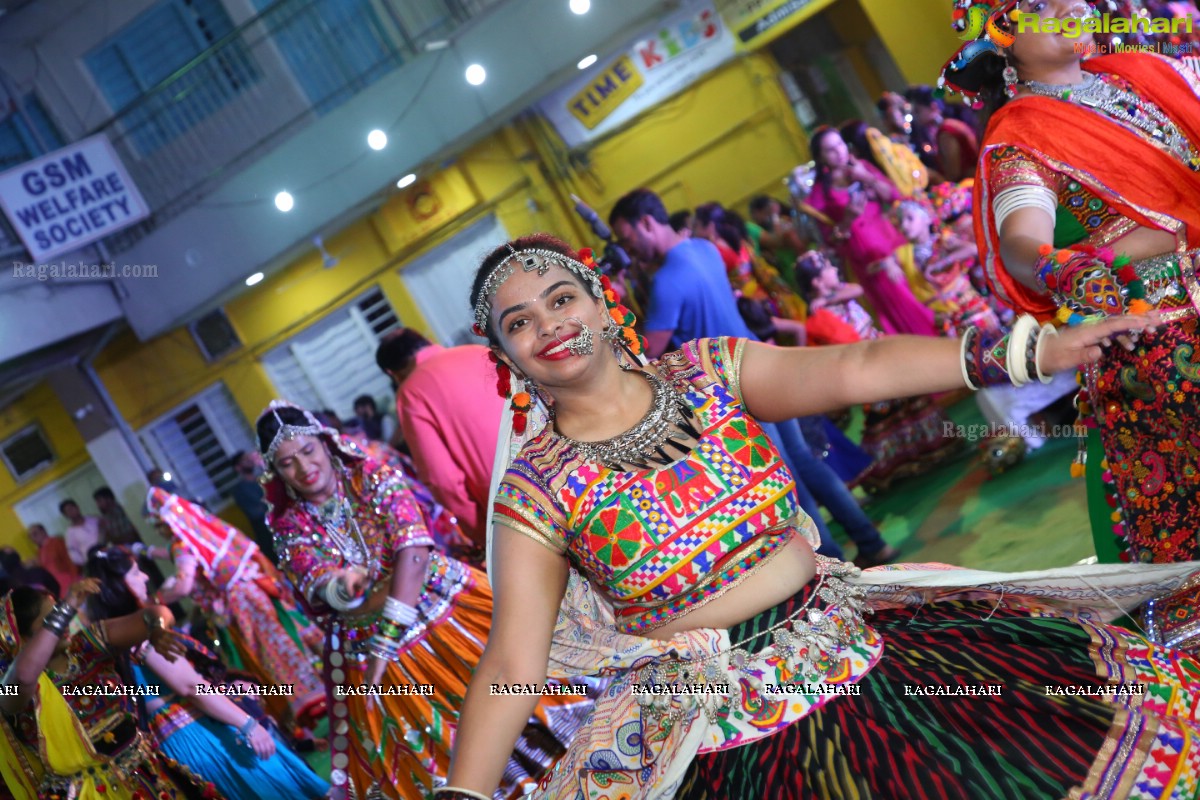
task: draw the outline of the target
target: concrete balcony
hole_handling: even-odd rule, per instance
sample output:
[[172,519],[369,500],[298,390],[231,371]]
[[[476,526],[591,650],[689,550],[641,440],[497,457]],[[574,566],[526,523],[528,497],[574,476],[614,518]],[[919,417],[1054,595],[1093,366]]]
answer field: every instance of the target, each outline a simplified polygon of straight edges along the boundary
[[[311,245],[312,236],[327,233],[380,205],[394,189],[397,178],[443,160],[506,122],[537,98],[571,77],[581,57],[605,50],[673,5],[670,0],[598,0],[586,15],[573,15],[566,0],[375,0],[371,22],[338,18],[337,0],[283,0],[238,25],[235,30],[107,122],[87,133],[106,133],[153,211],[149,219],[104,241],[118,276],[134,265],[155,265],[154,280],[114,278],[123,314],[140,338],[149,338],[177,326],[239,293],[248,275],[280,266]],[[0,292],[0,315],[7,329],[22,330],[22,292]],[[43,287],[64,302],[55,314],[70,318],[77,287],[48,282]],[[467,65],[478,63],[487,70],[486,83],[473,87],[463,78]],[[366,134],[375,128],[387,132],[388,146],[377,152],[367,147]],[[294,196],[295,209],[282,214],[273,202],[280,190]],[[53,343],[22,337],[22,352]]]

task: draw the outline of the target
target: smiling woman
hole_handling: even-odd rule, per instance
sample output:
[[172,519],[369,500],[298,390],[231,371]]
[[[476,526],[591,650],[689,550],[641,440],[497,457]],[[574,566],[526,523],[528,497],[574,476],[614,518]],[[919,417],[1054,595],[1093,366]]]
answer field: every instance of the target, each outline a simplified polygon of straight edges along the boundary
[[[1055,587],[1037,601],[1002,574],[981,594],[958,582],[955,569],[919,574],[928,590],[878,608],[867,626],[867,590],[881,592],[915,566],[884,572],[876,585],[850,564],[814,555],[815,528],[793,499],[794,482],[762,423],[862,403],[978,385],[975,328],[960,341],[900,335],[841,347],[777,348],[733,338],[698,339],[650,363],[632,359],[611,329],[632,323],[614,304],[588,254],[544,235],[506,243],[485,258],[471,293],[477,332],[492,344],[504,391],[532,384],[548,420],[501,444],[509,463],[497,464],[489,575],[496,596],[492,626],[462,710],[448,782],[436,798],[489,798],[536,697],[492,691],[492,684],[540,684],[546,677],[599,676],[608,681],[590,716],[533,797],[560,800],[610,796],[656,800],[882,797],[995,799],[1051,798],[1096,791],[1091,776],[1159,769],[1152,745],[1124,744],[1126,727],[1186,737],[1199,730],[1187,710],[1099,700],[1110,675],[1128,675],[1143,653],[1192,687],[1196,663],[1181,653],[1150,647],[1131,632],[1053,614],[1046,601],[1088,608],[1108,604],[1113,591],[1149,597],[1191,569],[1180,566],[1127,568],[1122,575],[1072,575],[1082,592]],[[1128,328],[1153,327],[1153,319],[1126,317],[1041,338],[1031,351],[1019,342],[1036,327],[1028,317],[990,353],[987,382],[1009,381],[993,368],[996,352],[1034,354],[1017,373],[1065,371],[1101,355],[1097,343]],[[589,330],[615,347],[569,347]],[[1045,693],[1050,684],[1088,687],[1082,692]]]
[[[368,458],[348,439],[321,425],[307,410],[276,400],[259,417],[256,434],[269,472],[262,477],[281,566],[305,606],[326,632],[325,681],[331,717],[332,781],[334,798],[382,796],[393,800],[426,796],[445,773],[461,700],[489,633],[492,605],[491,589],[480,572],[438,551],[402,474]],[[517,796],[561,751],[582,697],[549,697],[524,720],[519,756],[509,750],[502,785],[505,795]]]

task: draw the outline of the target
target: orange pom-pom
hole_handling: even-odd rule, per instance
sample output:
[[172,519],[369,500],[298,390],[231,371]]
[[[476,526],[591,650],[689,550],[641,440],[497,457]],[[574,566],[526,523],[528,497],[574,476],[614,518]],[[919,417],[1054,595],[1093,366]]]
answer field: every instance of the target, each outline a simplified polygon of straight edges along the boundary
[[1129,312],[1135,314],[1144,314],[1153,310],[1153,306],[1145,300],[1136,297],[1129,302]]
[[1080,463],[1072,463],[1070,469],[1070,474],[1072,478],[1083,478],[1085,475],[1085,465]]
[[1060,264],[1065,264],[1072,258],[1073,254],[1070,250],[1059,250],[1055,255],[1055,260]]
[[620,306],[609,309],[611,319],[619,326],[624,326],[624,314]]
[[617,295],[613,290],[609,289],[609,290],[604,291],[604,297],[607,302],[612,305],[616,305],[619,301]]
[[1053,250],[1052,244],[1044,244],[1038,247],[1038,251],[1039,255],[1044,256],[1048,256]]
[[528,411],[532,406],[532,399],[530,393],[522,391],[514,395],[511,403],[514,410],[521,411]]

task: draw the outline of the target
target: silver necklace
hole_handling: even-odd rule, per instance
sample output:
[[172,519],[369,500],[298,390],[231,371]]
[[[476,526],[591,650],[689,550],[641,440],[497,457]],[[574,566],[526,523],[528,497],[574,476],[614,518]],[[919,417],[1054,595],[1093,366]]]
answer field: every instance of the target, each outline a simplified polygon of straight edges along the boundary
[[348,562],[362,566],[373,566],[373,560],[369,549],[346,497],[337,492],[333,498],[320,506],[305,500],[305,504],[310,514],[319,521],[332,542]]
[[[600,464],[617,471],[625,471],[628,465],[642,470],[670,464],[692,449],[689,439],[698,441],[700,434],[694,423],[695,413],[682,394],[654,373],[638,370],[650,383],[654,392],[653,402],[648,412],[633,428],[613,438],[596,442],[581,441],[557,434],[563,440],[571,446],[587,461]],[[678,451],[673,455],[668,448]]]
[[1102,112],[1115,120],[1136,128],[1164,147],[1179,160],[1194,171],[1200,171],[1200,156],[1180,130],[1152,103],[1089,72],[1080,84],[1050,84],[1030,80],[1022,83],[1034,94],[1064,100]]

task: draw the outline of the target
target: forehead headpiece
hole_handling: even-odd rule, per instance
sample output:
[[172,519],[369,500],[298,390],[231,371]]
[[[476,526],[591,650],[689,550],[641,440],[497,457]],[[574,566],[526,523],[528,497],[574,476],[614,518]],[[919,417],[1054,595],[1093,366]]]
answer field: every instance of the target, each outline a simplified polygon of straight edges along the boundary
[[507,245],[511,255],[497,265],[485,279],[474,312],[475,323],[474,332],[481,337],[486,335],[488,319],[496,293],[505,280],[512,276],[518,266],[525,272],[536,271],[539,276],[545,275],[552,266],[558,266],[575,274],[588,286],[595,297],[602,299],[604,292],[598,271],[571,257],[552,250],[537,248],[514,249],[511,245]]
[[[283,442],[294,440],[303,436],[315,436],[329,432],[309,411],[284,401],[273,400],[262,416],[273,415],[279,426],[269,445],[262,454],[267,464],[272,466],[279,447]],[[285,423],[279,415],[280,408],[288,408],[303,415],[306,424],[300,425]]]
[[992,0],[986,3],[979,0],[953,0],[952,24],[958,36],[964,43],[946,63],[938,79],[939,94],[954,90],[974,102],[980,90],[981,73],[974,63],[981,55],[990,54],[1003,58],[1005,49],[1011,46],[1015,40],[1012,14],[1019,9],[1022,0]]

